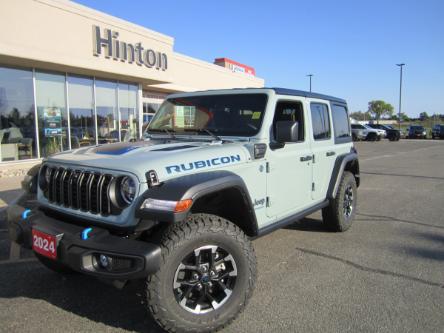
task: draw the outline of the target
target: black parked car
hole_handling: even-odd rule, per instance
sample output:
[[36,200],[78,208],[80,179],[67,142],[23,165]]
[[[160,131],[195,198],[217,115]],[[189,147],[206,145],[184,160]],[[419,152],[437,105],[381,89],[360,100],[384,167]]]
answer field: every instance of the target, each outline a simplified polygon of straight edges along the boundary
[[412,125],[408,127],[408,132],[407,130],[406,138],[412,139],[415,138],[419,138],[426,139],[427,137],[427,133],[426,129],[422,126],[418,125]]
[[444,125],[440,124],[436,124],[432,129],[432,137],[433,139],[437,138],[442,139],[444,138]]
[[386,138],[390,140],[391,141],[397,141],[400,139],[401,135],[400,136],[400,131],[396,129],[389,125],[375,124],[369,124],[367,125],[375,129],[381,129],[386,131]]

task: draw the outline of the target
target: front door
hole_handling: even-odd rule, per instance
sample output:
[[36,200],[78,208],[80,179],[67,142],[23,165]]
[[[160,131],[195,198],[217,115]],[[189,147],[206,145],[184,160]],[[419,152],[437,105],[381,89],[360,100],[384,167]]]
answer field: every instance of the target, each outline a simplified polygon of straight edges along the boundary
[[291,120],[299,122],[299,142],[287,143],[281,148],[272,149],[268,155],[267,194],[268,203],[267,208],[267,216],[280,218],[287,216],[304,209],[310,206],[311,204],[312,156],[309,140],[307,140],[307,132],[306,125],[307,113],[303,106],[303,99],[294,99],[279,101],[276,106],[272,132],[274,137],[275,129],[275,125],[277,121]]

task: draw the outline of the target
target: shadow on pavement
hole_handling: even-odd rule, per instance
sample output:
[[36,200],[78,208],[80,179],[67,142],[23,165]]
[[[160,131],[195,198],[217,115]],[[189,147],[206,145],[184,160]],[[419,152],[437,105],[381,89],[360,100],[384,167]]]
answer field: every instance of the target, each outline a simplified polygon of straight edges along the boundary
[[361,170],[360,174],[376,175],[385,176],[407,177],[414,178],[430,179],[435,180],[444,180],[444,178],[442,177],[425,176],[421,175],[417,175],[399,174],[386,173],[368,172],[362,172]]
[[444,262],[444,235],[439,235],[439,234],[419,232],[414,234],[413,233],[413,237],[418,237],[430,241],[433,247],[428,247],[424,246],[420,247],[410,246],[403,246],[401,250],[408,253],[411,255],[424,259],[428,259],[436,261]]
[[[444,227],[436,225],[424,223],[416,221],[405,220],[396,218],[394,217],[378,215],[371,214],[357,213],[356,215],[358,218],[356,218],[355,221],[370,221],[368,220],[375,221],[391,221],[410,224],[421,226],[429,227],[433,228],[444,229]],[[359,217],[360,216],[365,218],[359,218]]]
[[321,232],[330,233],[330,232],[321,220],[310,218],[304,218],[291,224],[283,228],[283,229],[292,230],[307,231],[312,232]]
[[[143,292],[143,281],[137,281],[127,285],[122,291],[103,283],[93,278],[81,275],[63,276],[49,271],[38,262],[18,262],[9,264],[0,263],[0,298],[17,298],[22,297],[45,301],[63,310],[105,325],[134,332],[141,332],[159,333],[164,332],[154,321],[145,307],[145,302]],[[74,332],[81,328],[73,327]]]

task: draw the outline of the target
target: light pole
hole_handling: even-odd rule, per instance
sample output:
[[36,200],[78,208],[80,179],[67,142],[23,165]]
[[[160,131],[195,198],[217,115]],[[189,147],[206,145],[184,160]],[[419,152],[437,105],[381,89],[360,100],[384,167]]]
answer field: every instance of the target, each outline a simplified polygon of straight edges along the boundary
[[309,74],[305,76],[309,77],[309,89],[310,87],[309,91],[312,92],[312,78],[313,74]]
[[403,69],[404,63],[399,63],[401,64],[395,64],[400,67],[400,80],[399,97],[399,109],[398,116],[399,130],[401,130],[401,112],[402,94],[402,83]]

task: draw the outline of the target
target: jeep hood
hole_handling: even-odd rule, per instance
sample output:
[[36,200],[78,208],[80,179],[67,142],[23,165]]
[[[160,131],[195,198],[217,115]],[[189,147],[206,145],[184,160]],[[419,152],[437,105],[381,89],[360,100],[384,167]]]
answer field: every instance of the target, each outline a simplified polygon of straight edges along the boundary
[[45,160],[49,163],[89,169],[87,167],[112,171],[122,171],[131,173],[137,176],[140,182],[146,182],[146,172],[153,170],[157,173],[159,180],[162,181],[179,176],[199,172],[208,171],[245,162],[250,159],[250,154],[244,143],[237,142],[213,143],[206,141],[180,141],[151,140],[142,142],[106,144],[82,148],[53,155]]

